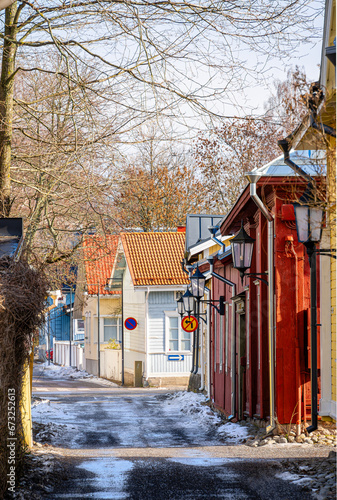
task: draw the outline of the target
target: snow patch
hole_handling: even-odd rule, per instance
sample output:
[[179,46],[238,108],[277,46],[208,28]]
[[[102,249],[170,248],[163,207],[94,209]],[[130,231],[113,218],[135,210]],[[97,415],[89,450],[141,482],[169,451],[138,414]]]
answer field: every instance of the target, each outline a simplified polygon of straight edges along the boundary
[[207,398],[201,394],[181,391],[170,396],[163,404],[164,411],[168,414],[176,414],[182,412],[190,418],[191,424],[195,425],[196,421],[201,425],[208,426],[219,424],[221,422],[221,418],[210,409],[206,404]]
[[232,444],[240,444],[246,440],[250,433],[248,427],[236,423],[228,422],[218,427],[217,431],[219,435],[225,438],[230,438]]
[[310,477],[302,477],[296,474],[295,474],[288,472],[282,472],[277,474],[276,473],[275,477],[292,483],[298,485],[303,486],[313,481]]
[[93,375],[88,374],[85,370],[78,370],[74,367],[55,365],[51,363],[46,362],[41,365],[44,371],[44,375],[55,378],[76,379],[93,378]]
[[[86,481],[94,482],[96,491],[90,495],[93,498],[105,498],[109,499],[116,498],[120,499],[128,497],[127,493],[123,492],[126,474],[133,469],[133,464],[131,461],[109,458],[96,458],[98,459],[93,459],[82,462],[79,467],[95,474],[94,478]],[[115,492],[112,495],[111,491]]]

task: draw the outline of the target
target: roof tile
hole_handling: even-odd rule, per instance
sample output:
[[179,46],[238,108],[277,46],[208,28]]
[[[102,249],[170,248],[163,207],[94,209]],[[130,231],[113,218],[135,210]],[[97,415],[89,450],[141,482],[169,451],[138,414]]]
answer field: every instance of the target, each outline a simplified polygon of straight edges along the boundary
[[108,279],[110,278],[117,250],[119,235],[111,235],[99,236],[95,235],[93,236],[86,236],[83,243],[84,262],[85,266],[86,283],[88,288],[88,295],[97,295],[98,282],[101,295],[108,295],[119,294],[122,292],[116,291],[108,291],[104,289]]
[[181,262],[184,256],[185,233],[177,232],[145,232],[141,233],[122,233],[121,237],[126,258],[130,271],[134,286],[161,285],[184,285],[190,283],[187,275],[182,271]]

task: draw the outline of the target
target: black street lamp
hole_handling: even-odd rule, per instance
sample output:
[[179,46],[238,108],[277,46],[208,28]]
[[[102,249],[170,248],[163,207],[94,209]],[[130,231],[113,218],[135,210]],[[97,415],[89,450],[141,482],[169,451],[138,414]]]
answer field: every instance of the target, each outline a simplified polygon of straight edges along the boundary
[[177,300],[177,304],[178,312],[181,317],[181,319],[183,315],[185,310],[184,309],[184,305],[183,298],[181,297]]
[[233,267],[238,270],[239,270],[242,284],[244,276],[254,276],[268,285],[267,281],[263,279],[258,277],[258,275],[265,274],[267,273],[246,273],[245,271],[251,267],[252,257],[255,239],[249,236],[245,230],[241,221],[241,227],[237,234],[230,241],[231,245],[233,262]]
[[316,254],[327,255],[336,258],[332,253],[337,251],[333,249],[316,249],[316,243],[319,243],[321,239],[324,213],[322,207],[313,204],[309,205],[310,200],[314,199],[310,195],[313,187],[309,184],[305,192],[300,199],[298,203],[294,203],[294,208],[298,241],[305,245],[309,259],[310,271],[310,308],[311,312],[310,317],[311,345],[311,424],[306,430],[311,432],[317,429],[318,413],[318,377],[317,354],[317,263]]
[[190,291],[188,289],[182,297],[184,308],[189,317],[190,316],[192,311],[194,311],[194,297]]
[[310,198],[307,191],[301,196],[299,203],[294,203],[295,217],[298,241],[304,243],[306,246],[310,243],[316,243],[320,242],[322,234],[323,219],[324,215],[323,209],[319,206],[310,206],[309,204]]
[[[198,267],[190,279],[191,283],[191,291],[188,289],[182,297],[177,300],[178,311],[181,316],[186,312],[189,317],[195,306],[195,314],[198,320],[198,327],[193,333],[193,356],[191,373],[195,374],[198,372],[199,352],[200,321],[201,320],[207,323],[206,319],[201,316],[207,313],[200,313],[200,304],[201,302],[209,304],[216,309],[220,315],[224,315],[225,311],[225,301],[224,296],[220,296],[219,301],[213,300],[203,300],[205,289],[206,278],[200,271]],[[219,307],[217,307],[213,302],[219,302]]]
[[197,268],[195,272],[190,279],[191,283],[191,285],[192,295],[197,299],[201,299],[204,295],[205,286],[206,280],[205,276],[201,273],[198,267]]

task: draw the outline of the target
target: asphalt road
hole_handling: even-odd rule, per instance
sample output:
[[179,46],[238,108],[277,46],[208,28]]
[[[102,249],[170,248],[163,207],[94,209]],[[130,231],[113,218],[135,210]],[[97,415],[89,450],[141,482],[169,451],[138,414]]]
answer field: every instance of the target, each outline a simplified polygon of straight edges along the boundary
[[[201,425],[175,405],[167,407],[168,391],[149,389],[126,389],[115,386],[106,386],[93,381],[79,380],[50,379],[37,367],[33,382],[33,396],[48,399],[49,403],[39,404],[41,411],[34,417],[37,424],[51,429],[50,441],[53,446],[50,451],[63,461],[65,473],[55,479],[52,492],[46,492],[44,498],[49,499],[75,498],[160,500],[169,499],[252,499],[304,500],[312,498],[309,490],[281,478],[284,469],[279,459],[291,456],[300,460],[309,454],[304,447],[278,448],[269,449],[255,448],[220,441],[214,425]],[[316,450],[317,456],[324,452]]]

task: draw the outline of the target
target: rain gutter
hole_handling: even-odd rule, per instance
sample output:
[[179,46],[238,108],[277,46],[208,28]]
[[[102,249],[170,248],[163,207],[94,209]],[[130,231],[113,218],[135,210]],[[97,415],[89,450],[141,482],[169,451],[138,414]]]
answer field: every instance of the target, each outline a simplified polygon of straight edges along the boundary
[[259,174],[249,173],[246,176],[250,184],[250,195],[254,202],[267,220],[268,230],[268,241],[267,245],[268,253],[268,331],[268,351],[269,373],[270,422],[266,429],[267,434],[275,428],[275,355],[274,322],[274,218],[257,194],[256,184],[260,178]]

